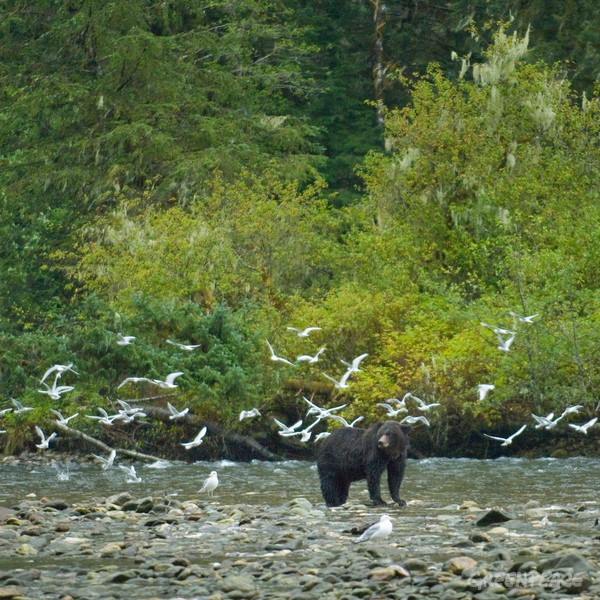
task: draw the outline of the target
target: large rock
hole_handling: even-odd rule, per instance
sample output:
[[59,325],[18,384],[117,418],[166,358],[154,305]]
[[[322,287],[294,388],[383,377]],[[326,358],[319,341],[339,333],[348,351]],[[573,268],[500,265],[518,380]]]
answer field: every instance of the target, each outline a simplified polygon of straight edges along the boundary
[[475,522],[477,526],[486,526],[494,524],[503,523],[516,518],[516,515],[498,508],[493,508]]

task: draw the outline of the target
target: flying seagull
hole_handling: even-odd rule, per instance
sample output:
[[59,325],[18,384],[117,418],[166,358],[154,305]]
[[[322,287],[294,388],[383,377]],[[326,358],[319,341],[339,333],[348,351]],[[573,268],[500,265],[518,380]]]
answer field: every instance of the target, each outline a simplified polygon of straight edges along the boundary
[[525,424],[516,432],[507,438],[498,437],[489,435],[484,433],[483,435],[491,439],[504,442],[500,446],[507,446],[512,444],[513,439],[522,433],[526,429],[527,425]]
[[325,349],[325,347],[321,347],[318,351],[314,356],[306,355],[300,355],[295,359],[299,362],[308,362],[309,364],[313,364],[317,362],[318,362],[320,356]]
[[129,377],[124,380],[121,383],[117,388],[117,390],[119,389],[128,383],[135,383],[144,382],[153,383],[153,380],[150,379],[145,377]]
[[350,369],[346,371],[339,381],[330,376],[323,372],[322,371],[322,375],[332,382],[336,389],[345,389],[349,387],[347,383],[348,378],[353,373]]
[[137,475],[136,471],[135,466],[128,467],[123,465],[119,465],[119,468],[125,472],[128,476],[127,483],[138,483],[142,482],[142,478]]
[[418,406],[417,405],[417,410],[420,410],[424,412],[428,412],[430,409],[442,405],[439,403],[433,403],[427,404],[421,399],[415,396],[414,396],[411,392],[410,397],[417,402]]
[[308,327],[302,330],[298,328],[288,326],[287,329],[296,332],[298,337],[304,337],[302,338],[308,337],[309,334],[313,331],[321,330],[321,328],[319,327]]
[[533,323],[533,319],[539,315],[539,313],[533,314],[535,315],[525,316],[521,316],[516,313],[513,311],[509,311],[508,314],[516,319],[521,322],[526,323]]
[[38,389],[37,391],[40,393],[47,394],[51,399],[56,400],[60,399],[61,395],[68,392],[73,390],[75,388],[72,386],[56,386],[58,377],[54,382],[52,387],[48,386],[47,382],[40,382],[48,389],[44,390]]
[[240,412],[239,419],[240,422],[245,419],[248,418],[252,418],[257,416],[261,416],[259,409],[255,408],[252,409],[247,411],[243,410]]
[[203,486],[200,490],[200,493],[206,492],[212,496],[214,491],[218,486],[219,483],[217,473],[216,471],[212,471],[209,476],[204,482]]
[[371,540],[381,540],[387,538],[392,532],[393,526],[390,517],[387,515],[382,515],[379,522],[376,523],[367,528],[357,540],[355,540],[355,543],[359,543]]
[[122,333],[117,333],[117,345],[124,346],[132,344],[133,340],[135,340],[137,336],[126,335],[125,337]]
[[181,418],[185,416],[189,411],[189,406],[184,409],[180,411],[173,406],[173,405],[168,402],[167,401],[167,406],[170,413],[169,418],[171,420],[173,420]]
[[395,417],[402,413],[408,412],[408,409],[402,406],[401,405],[398,409],[394,409],[391,405],[386,402],[382,403],[379,403],[376,405],[384,408],[388,417]]
[[108,415],[107,411],[101,407],[96,408],[101,415],[86,415],[88,418],[96,420],[100,423],[107,425],[112,425],[114,420],[119,416],[117,415]]
[[359,366],[362,360],[363,360],[369,355],[366,353],[360,355],[353,359],[352,363],[349,363],[341,359],[340,359],[343,364],[348,367],[348,371],[351,373],[358,372],[360,371]]
[[203,439],[207,431],[207,427],[205,425],[191,442],[184,443],[180,444],[185,447],[186,451],[198,446],[203,443]]
[[595,417],[591,419],[591,420],[584,424],[580,425],[573,424],[569,423],[568,426],[575,430],[579,432],[587,435],[587,430],[593,426],[595,425],[599,418]]
[[290,426],[285,425],[284,423],[275,418],[274,419],[275,423],[279,426],[281,430],[279,433],[281,435],[289,435],[294,433],[302,424],[302,420],[297,421],[294,425]]
[[484,400],[487,395],[490,391],[495,389],[495,385],[491,384],[479,384],[477,388],[478,389],[479,399],[480,401]]
[[36,424],[35,429],[38,435],[41,439],[41,443],[36,445],[37,448],[44,450],[49,448],[49,444],[52,440],[56,438],[57,436],[56,432],[53,432],[47,439],[44,433],[40,427]]
[[13,411],[13,414],[21,414],[25,412],[33,410],[33,407],[26,407],[17,400],[13,398],[11,398],[11,402],[14,404],[15,408]]
[[553,411],[546,416],[545,417],[541,416],[538,416],[533,413],[531,415],[537,423],[535,426],[535,429],[542,429],[540,428],[552,429],[559,421],[563,416],[559,417],[553,422],[554,415]]
[[400,422],[401,424],[405,424],[412,425],[416,423],[420,422],[427,426],[431,426],[428,420],[425,416],[409,416],[411,415],[404,417]]
[[61,375],[66,371],[71,371],[76,374],[79,374],[72,369],[73,364],[72,362],[64,365],[57,364],[47,369],[40,381],[42,384],[48,376],[53,372],[57,372],[57,379]]
[[111,468],[113,465],[114,461],[116,457],[116,451],[113,449],[111,449],[109,456],[107,459],[101,456],[94,454],[93,455],[93,456],[101,461],[103,470],[107,470]]
[[155,379],[151,380],[152,383],[164,389],[173,389],[178,387],[178,385],[174,383],[175,379],[179,377],[185,373],[181,372],[174,372],[169,374],[168,374],[164,381]]
[[503,338],[503,334],[498,333],[497,336],[499,344],[497,348],[502,351],[509,352],[511,346],[515,338],[515,334],[510,334],[510,336],[506,339]]
[[70,416],[65,418],[60,412],[56,410],[51,408],[50,410],[54,415],[58,417],[57,421],[56,422],[62,425],[67,426],[68,426],[68,422],[72,419],[78,416],[79,413],[76,413]]
[[201,346],[201,344],[186,344],[173,341],[169,339],[164,340],[170,344],[175,346],[183,350],[190,351],[191,351]]
[[271,353],[271,360],[274,361],[278,361],[292,366],[296,366],[290,361],[282,357],[277,356],[268,340],[265,340],[268,346]]

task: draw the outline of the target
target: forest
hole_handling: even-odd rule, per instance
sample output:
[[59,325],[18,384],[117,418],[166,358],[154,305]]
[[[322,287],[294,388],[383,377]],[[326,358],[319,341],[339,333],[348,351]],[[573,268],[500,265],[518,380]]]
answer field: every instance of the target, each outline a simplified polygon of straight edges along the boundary
[[[342,415],[349,421],[364,415],[366,424],[386,417],[379,403],[409,393],[439,406],[427,415],[431,426],[416,428],[428,453],[469,455],[469,445],[483,445],[482,432],[506,435],[535,415],[560,414],[567,406],[582,405],[572,422],[583,423],[600,412],[600,43],[600,8],[594,1],[406,0],[133,0],[125,3],[100,0],[5,0],[0,25],[0,412],[12,407],[11,397],[33,409],[20,414],[8,410],[0,418],[0,447],[7,455],[36,447],[35,424],[50,431],[55,421],[48,409],[79,415],[71,426],[95,438],[151,453],[187,456],[181,446],[203,423],[299,456],[312,451],[297,438],[280,439],[274,417],[287,424],[306,417],[305,396],[322,407],[345,405]],[[195,420],[185,426],[164,418],[105,426],[85,416],[113,410],[117,398],[143,408],[188,407]],[[73,388],[53,398],[40,380],[52,364],[71,365],[55,382]],[[577,433],[562,426],[552,433],[528,427],[529,445]],[[335,387],[324,373],[339,381],[347,362],[366,354],[346,387]],[[193,452],[218,454],[223,446],[217,434]],[[176,389],[163,389],[152,382],[179,371]],[[239,412],[256,407],[263,417],[239,420]],[[288,328],[319,327],[304,338]],[[297,356],[313,356],[323,347],[317,361],[296,361]],[[480,383],[493,386],[483,398],[477,393]],[[147,379],[120,388],[128,376]],[[325,420],[314,433],[339,425]],[[136,336],[130,344],[118,344],[121,335]]]

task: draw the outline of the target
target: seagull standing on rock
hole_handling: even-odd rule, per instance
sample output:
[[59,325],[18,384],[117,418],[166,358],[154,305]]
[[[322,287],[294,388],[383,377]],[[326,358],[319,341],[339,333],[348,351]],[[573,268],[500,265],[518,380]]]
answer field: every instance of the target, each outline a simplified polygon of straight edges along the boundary
[[379,522],[376,523],[367,528],[357,540],[355,540],[355,543],[360,543],[371,540],[376,541],[387,538],[392,532],[393,528],[391,520],[388,515],[382,515]]
[[219,486],[218,476],[216,471],[212,471],[209,476],[205,481],[199,493],[207,492],[212,497],[214,490]]

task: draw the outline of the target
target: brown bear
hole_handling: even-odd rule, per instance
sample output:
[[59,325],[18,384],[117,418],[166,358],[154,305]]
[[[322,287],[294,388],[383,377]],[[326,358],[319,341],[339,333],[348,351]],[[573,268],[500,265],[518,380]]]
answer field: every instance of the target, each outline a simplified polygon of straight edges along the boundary
[[339,506],[346,502],[351,482],[366,479],[371,500],[378,506],[385,506],[386,502],[381,497],[380,479],[383,472],[387,467],[389,489],[393,501],[402,507],[407,503],[398,496],[405,469],[409,442],[408,435],[409,428],[394,421],[377,422],[367,429],[346,427],[335,430],[321,442],[317,452],[317,464],[322,494],[328,506]]

